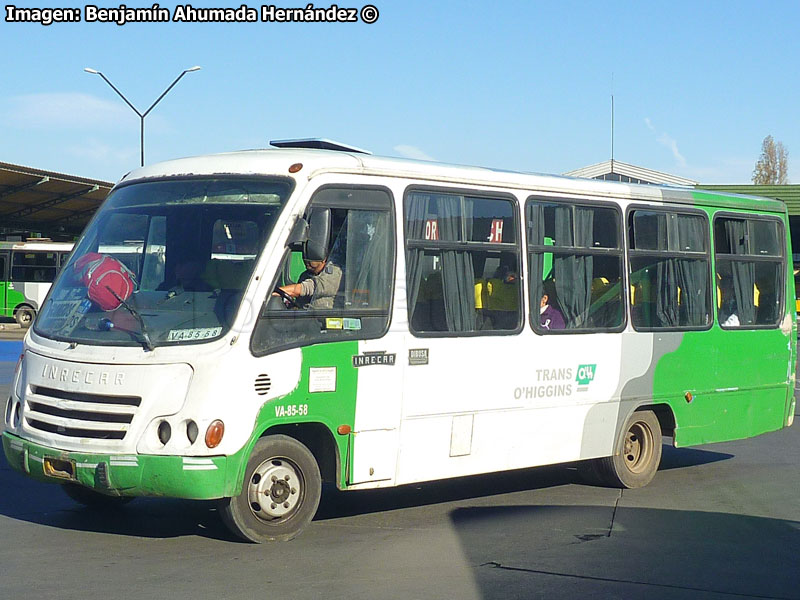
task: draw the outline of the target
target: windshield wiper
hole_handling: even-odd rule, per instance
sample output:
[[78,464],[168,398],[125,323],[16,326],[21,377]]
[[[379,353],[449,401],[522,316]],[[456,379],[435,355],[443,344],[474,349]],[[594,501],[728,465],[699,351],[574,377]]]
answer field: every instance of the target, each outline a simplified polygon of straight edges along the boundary
[[[109,287],[105,286],[106,289],[119,301],[121,305],[125,307],[137,321],[140,327],[141,337],[140,341],[145,349],[152,352],[155,348],[147,331],[144,320],[137,310],[124,301],[116,292]],[[131,334],[136,334],[132,331],[124,330]]]

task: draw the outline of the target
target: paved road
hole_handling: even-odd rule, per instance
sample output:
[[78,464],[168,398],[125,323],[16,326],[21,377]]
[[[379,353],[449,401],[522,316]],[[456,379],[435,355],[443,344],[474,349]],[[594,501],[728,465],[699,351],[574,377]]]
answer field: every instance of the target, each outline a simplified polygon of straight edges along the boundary
[[24,336],[26,330],[17,325],[13,319],[4,317],[0,317],[0,342],[10,340],[21,340]]
[[[36,483],[18,475],[0,458],[0,598],[65,600],[166,598],[187,599],[421,598],[494,599],[531,598],[720,599],[761,598],[800,599],[800,424],[750,440],[678,450],[666,446],[661,470],[648,488],[624,491],[580,485],[572,466],[549,467],[389,490],[349,493],[327,490],[317,520],[294,542],[257,546],[233,541],[219,522],[213,503],[140,498],[118,512],[95,513],[74,504],[55,486]],[[0,384],[0,399],[7,397],[7,385]]]

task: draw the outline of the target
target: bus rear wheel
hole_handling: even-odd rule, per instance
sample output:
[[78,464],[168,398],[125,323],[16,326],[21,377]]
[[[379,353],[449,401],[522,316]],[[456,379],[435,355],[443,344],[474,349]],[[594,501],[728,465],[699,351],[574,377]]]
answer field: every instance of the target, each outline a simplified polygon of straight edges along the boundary
[[237,497],[223,499],[220,512],[224,523],[236,535],[244,540],[259,543],[270,541],[287,541],[293,539],[310,523],[317,511],[322,489],[320,471],[315,457],[307,447],[293,438],[283,435],[270,435],[258,440],[248,461],[242,491]]
[[33,323],[35,316],[35,311],[31,306],[24,305],[17,308],[14,313],[14,317],[18,325],[24,328],[28,328]]
[[662,438],[660,424],[655,414],[651,410],[635,411],[628,419],[624,427],[615,455],[587,461],[581,465],[581,473],[587,481],[605,486],[631,489],[645,486],[653,479],[660,465],[662,450]]

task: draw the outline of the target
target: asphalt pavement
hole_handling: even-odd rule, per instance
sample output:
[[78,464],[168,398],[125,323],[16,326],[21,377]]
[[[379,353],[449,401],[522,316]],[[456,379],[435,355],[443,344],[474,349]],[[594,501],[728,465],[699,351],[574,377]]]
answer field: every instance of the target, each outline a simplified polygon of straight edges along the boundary
[[22,340],[26,331],[27,330],[21,327],[12,319],[0,317],[0,342],[5,341],[15,341]]

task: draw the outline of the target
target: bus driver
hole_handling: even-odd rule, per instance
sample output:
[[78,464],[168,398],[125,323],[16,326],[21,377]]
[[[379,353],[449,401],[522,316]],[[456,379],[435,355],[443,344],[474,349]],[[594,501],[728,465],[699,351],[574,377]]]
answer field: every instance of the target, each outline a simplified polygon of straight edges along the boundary
[[[330,309],[334,308],[334,299],[339,289],[342,276],[342,270],[328,259],[322,260],[311,260],[303,258],[306,269],[300,276],[297,283],[283,286],[278,288],[292,298],[302,299],[297,303],[301,308]],[[272,296],[279,296],[277,290]]]

